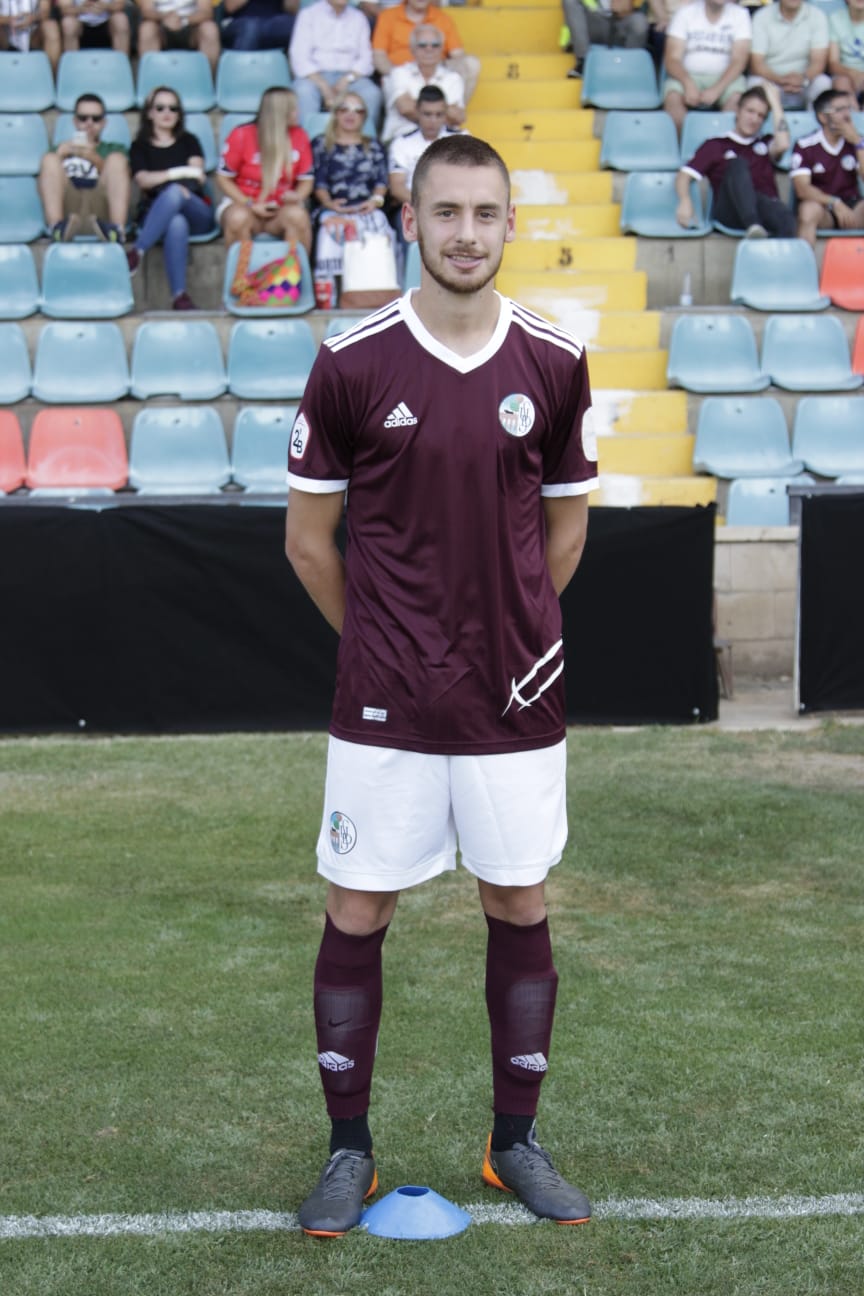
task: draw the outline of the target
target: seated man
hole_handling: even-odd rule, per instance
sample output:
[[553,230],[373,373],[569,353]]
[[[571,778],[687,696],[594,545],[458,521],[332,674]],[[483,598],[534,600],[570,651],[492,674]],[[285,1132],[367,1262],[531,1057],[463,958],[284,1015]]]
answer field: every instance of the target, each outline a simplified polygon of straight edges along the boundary
[[568,75],[581,76],[585,58],[590,44],[618,45],[628,48],[645,48],[648,40],[649,19],[645,11],[634,9],[634,0],[561,0],[574,58],[574,69]]
[[412,60],[410,38],[413,28],[422,24],[436,26],[444,36],[443,53],[446,67],[461,76],[465,87],[465,103],[469,101],[479,80],[480,60],[466,53],[453,19],[437,5],[426,0],[402,0],[399,4],[382,10],[376,22],[372,41],[375,70],[385,80],[394,68]]
[[214,20],[212,0],[137,0],[140,11],[140,19],[137,42],[139,54],[167,49],[193,49],[204,53],[214,74],[218,63],[221,47],[219,28]]
[[75,133],[73,138],[58,145],[43,157],[38,178],[38,185],[50,238],[54,241],[69,241],[78,230],[94,232],[105,241],[123,243],[129,207],[130,177],[126,151],[121,144],[101,142],[107,115],[103,101],[97,95],[85,94],[77,99],[74,110]]
[[[789,147],[790,139],[787,122],[783,118],[778,92],[773,86],[750,88],[741,96],[736,114],[734,129],[725,135],[705,141],[677,173],[675,187],[679,201],[675,217],[684,229],[692,225],[694,213],[690,192],[691,181],[706,178],[711,186],[713,197],[712,217],[730,228],[745,230],[747,237],[795,237],[796,217],[778,195],[773,165]],[[762,137],[760,131],[770,111],[774,114],[776,134]]]
[[752,48],[750,64],[750,84],[773,84],[780,91],[782,106],[786,109],[803,109],[811,107],[817,96],[830,87],[830,79],[826,74],[829,42],[828,21],[823,11],[803,0],[775,0],[756,13],[753,22]]
[[798,237],[806,239],[815,249],[817,229],[864,229],[864,202],[859,191],[858,181],[864,174],[864,143],[852,119],[852,102],[846,93],[830,89],[818,97],[813,106],[821,129],[798,140],[794,149],[790,173],[798,202]]
[[313,4],[300,9],[296,17],[288,53],[294,79],[293,88],[297,96],[301,123],[306,122],[310,115],[322,109],[329,111],[349,88],[364,101],[369,119],[378,130],[381,110],[381,91],[372,79],[374,69],[368,20],[345,0],[317,0]]
[[395,67],[387,79],[387,112],[380,138],[386,141],[415,129],[418,124],[418,95],[425,86],[434,86],[440,89],[446,102],[446,124],[459,128],[465,121],[464,85],[460,76],[443,65],[443,36],[438,28],[430,24],[420,24],[411,33],[411,46],[415,61]]
[[833,88],[853,94],[859,105],[864,103],[864,0],[846,0],[846,7],[832,12],[829,17],[829,40],[828,71],[832,77]]
[[0,0],[0,51],[16,51],[24,53],[33,50],[45,51],[55,73],[60,59],[61,49],[60,28],[53,18],[50,0]]
[[221,36],[223,47],[241,51],[272,49],[288,49],[300,0],[224,0],[223,7],[225,16],[222,23]]
[[744,75],[750,52],[751,19],[747,10],[732,0],[695,0],[676,11],[667,29],[664,56],[666,76],[663,106],[673,119],[680,133],[687,111],[694,109],[713,109],[734,110],[746,84]]
[[130,52],[130,23],[125,8],[125,0],[58,0],[62,36],[63,52],[76,52],[82,47],[109,47],[128,56]]

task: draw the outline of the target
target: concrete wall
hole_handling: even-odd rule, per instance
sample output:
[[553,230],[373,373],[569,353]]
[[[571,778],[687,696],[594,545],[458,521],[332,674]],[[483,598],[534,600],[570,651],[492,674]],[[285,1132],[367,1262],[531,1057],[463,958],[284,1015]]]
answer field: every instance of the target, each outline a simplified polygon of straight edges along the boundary
[[715,581],[718,636],[731,642],[734,674],[763,678],[792,677],[794,665],[798,564],[798,528],[720,527],[717,531],[715,550]]

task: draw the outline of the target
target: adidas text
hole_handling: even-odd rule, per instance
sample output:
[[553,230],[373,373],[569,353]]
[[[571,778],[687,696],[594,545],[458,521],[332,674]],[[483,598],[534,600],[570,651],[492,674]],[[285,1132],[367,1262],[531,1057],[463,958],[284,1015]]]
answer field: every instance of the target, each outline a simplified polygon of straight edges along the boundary
[[384,428],[391,428],[411,426],[418,424],[418,419],[413,415],[408,407],[403,401],[398,406],[392,410],[384,422]]
[[510,1061],[512,1065],[525,1069],[532,1072],[546,1072],[548,1068],[548,1064],[546,1059],[542,1052],[528,1055],[519,1055],[511,1057]]
[[319,1065],[326,1070],[333,1072],[343,1072],[352,1069],[355,1065],[354,1060],[332,1051],[319,1053],[318,1058]]

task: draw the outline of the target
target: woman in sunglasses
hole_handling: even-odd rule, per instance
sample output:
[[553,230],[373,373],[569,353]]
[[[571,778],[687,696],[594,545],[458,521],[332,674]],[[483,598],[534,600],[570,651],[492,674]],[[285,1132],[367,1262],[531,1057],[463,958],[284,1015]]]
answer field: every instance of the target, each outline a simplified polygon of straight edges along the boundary
[[126,250],[130,271],[134,274],[146,252],[160,241],[164,241],[164,257],[174,310],[196,309],[185,288],[189,236],[207,233],[215,225],[212,204],[206,192],[203,149],[196,136],[185,130],[183,108],[179,96],[170,88],[161,85],[150,92],[143,107],[139,132],[130,150],[131,170],[142,196],[138,212],[139,231],[135,243]]

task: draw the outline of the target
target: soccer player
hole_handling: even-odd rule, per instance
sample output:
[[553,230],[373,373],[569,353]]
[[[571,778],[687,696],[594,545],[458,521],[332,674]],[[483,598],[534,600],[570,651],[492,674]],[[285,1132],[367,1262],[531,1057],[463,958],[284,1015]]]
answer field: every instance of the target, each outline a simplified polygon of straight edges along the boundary
[[[367,1115],[382,1000],[382,945],[401,890],[455,867],[457,837],[464,866],[475,875],[488,929],[486,999],[491,1028],[494,1121],[481,1172],[486,1183],[512,1192],[539,1216],[574,1225],[590,1219],[589,1200],[560,1175],[535,1137],[535,1114],[549,1051],[557,984],[544,899],[544,881],[565,845],[565,724],[560,596],[579,563],[587,530],[587,493],[598,483],[586,356],[574,337],[496,293],[493,282],[515,221],[506,166],[491,146],[469,135],[453,135],[430,143],[417,164],[403,218],[407,238],[420,244],[422,286],[321,346],[291,434],[286,550],[298,578],[340,638],[317,869],[329,882],[325,928],[315,969],[314,1000],[319,1066],[331,1128],[330,1155],[316,1187],[299,1208],[300,1225],[312,1236],[338,1236],[355,1226],[378,1183]],[[335,545],[347,489],[346,559]]]

